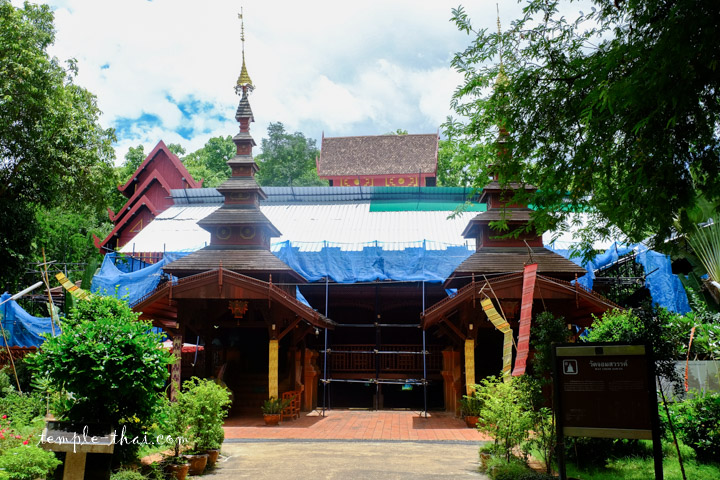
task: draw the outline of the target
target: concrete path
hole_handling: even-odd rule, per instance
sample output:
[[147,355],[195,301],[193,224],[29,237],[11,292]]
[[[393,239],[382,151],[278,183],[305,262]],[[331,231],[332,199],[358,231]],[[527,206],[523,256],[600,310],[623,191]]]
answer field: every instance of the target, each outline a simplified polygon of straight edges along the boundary
[[226,480],[242,478],[261,480],[305,480],[309,479],[330,480],[411,480],[454,479],[489,480],[488,476],[478,473],[478,454],[479,442],[431,441],[424,442],[313,440],[276,441],[272,440],[226,440],[222,450],[222,455],[215,469],[201,478],[211,480]]

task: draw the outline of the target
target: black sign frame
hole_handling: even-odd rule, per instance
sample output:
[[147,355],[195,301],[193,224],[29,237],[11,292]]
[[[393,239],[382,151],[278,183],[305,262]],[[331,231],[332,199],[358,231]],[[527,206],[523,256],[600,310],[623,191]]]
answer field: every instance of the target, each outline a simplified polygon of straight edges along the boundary
[[[564,450],[565,436],[604,438],[645,438],[653,441],[655,480],[663,480],[663,472],[654,359],[651,345],[608,342],[553,344],[552,353],[554,394],[553,399],[556,424],[558,470],[560,480],[567,480]],[[578,402],[583,401],[591,391],[597,406],[597,400],[605,399],[610,406],[622,401],[623,391],[635,394],[632,405],[638,409],[639,415],[622,417],[617,415],[593,415],[591,420]]]

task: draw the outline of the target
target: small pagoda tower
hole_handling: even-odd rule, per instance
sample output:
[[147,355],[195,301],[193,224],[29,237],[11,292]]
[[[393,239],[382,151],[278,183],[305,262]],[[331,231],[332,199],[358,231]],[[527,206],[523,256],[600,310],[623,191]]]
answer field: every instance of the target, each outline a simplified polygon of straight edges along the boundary
[[181,277],[214,269],[223,268],[266,281],[271,279],[275,282],[291,282],[304,281],[301,276],[270,252],[270,241],[272,237],[278,237],[282,234],[259,209],[259,201],[267,197],[255,179],[255,175],[259,169],[252,156],[252,149],[256,144],[250,133],[250,124],[254,119],[248,97],[254,88],[245,63],[243,27],[241,31],[242,49],[242,68],[234,91],[241,97],[235,116],[239,124],[239,132],[232,138],[237,148],[236,155],[227,162],[231,169],[231,177],[216,189],[224,198],[223,206],[197,223],[211,235],[210,245],[170,264],[164,269],[169,273]]
[[[447,287],[454,287],[469,283],[474,276],[494,276],[522,271],[526,263],[537,263],[537,273],[563,280],[569,280],[586,274],[585,269],[556,253],[544,247],[542,236],[543,232],[528,227],[531,221],[531,210],[525,202],[518,202],[516,192],[523,189],[527,194],[537,191],[535,186],[518,183],[503,183],[494,172],[491,182],[484,187],[480,202],[486,202],[487,210],[472,218],[463,232],[464,238],[474,238],[476,242],[476,252],[459,265],[445,283]],[[507,158],[510,135],[503,125],[500,125],[497,139],[499,163]],[[498,75],[496,81],[496,88],[501,88],[508,83],[501,54]],[[503,220],[508,227],[505,231],[495,229],[489,224]],[[498,38],[502,37],[498,11]]]

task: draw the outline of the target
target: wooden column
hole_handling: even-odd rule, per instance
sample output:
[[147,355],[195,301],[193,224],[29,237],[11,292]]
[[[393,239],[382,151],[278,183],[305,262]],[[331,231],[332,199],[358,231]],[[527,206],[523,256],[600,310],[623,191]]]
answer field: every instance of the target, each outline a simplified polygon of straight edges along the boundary
[[269,397],[279,397],[278,386],[278,339],[271,339],[269,342],[269,351],[268,374],[268,383]]
[[442,373],[444,384],[444,399],[446,411],[454,412],[457,416],[459,413],[459,406],[458,401],[460,393],[461,373],[461,365],[460,352],[449,347],[442,351],[443,359],[443,368]]
[[178,333],[173,336],[173,353],[174,361],[171,368],[171,384],[170,397],[171,401],[176,401],[177,392],[181,385],[181,376],[182,354],[183,339],[182,334]]
[[303,396],[303,403],[302,408],[305,410],[313,410],[317,404],[317,400],[318,380],[320,373],[317,367],[317,362],[318,352],[308,349],[304,349],[303,376],[304,387]]
[[472,387],[475,383],[475,341],[471,338],[467,338],[465,341],[465,378],[466,394],[471,395],[474,389]]

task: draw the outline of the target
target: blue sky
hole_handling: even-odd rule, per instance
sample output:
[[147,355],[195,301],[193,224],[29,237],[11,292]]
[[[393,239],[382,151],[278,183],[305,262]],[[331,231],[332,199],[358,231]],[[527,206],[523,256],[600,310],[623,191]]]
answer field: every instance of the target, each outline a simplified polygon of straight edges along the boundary
[[[233,116],[239,99],[232,90],[241,66],[240,24],[237,15],[242,4],[245,19],[247,68],[256,88],[250,99],[256,121],[250,129],[259,146],[270,122],[282,121],[290,132],[298,131],[319,141],[322,136],[375,135],[402,128],[412,133],[435,133],[450,112],[450,97],[462,78],[449,66],[454,53],[467,47],[471,39],[450,23],[451,9],[460,2],[444,0],[287,1],[171,0],[54,0],[49,2],[55,11],[57,39],[50,52],[61,59],[77,58],[79,69],[78,82],[97,95],[104,126],[116,128],[118,139],[116,147],[119,162],[129,147],[143,144],[147,153],[160,140],[181,144],[191,153],[213,136],[235,134],[238,128]],[[496,29],[496,1],[477,0],[464,3],[476,27]],[[520,4],[500,0],[500,16],[505,25],[520,15]]]

